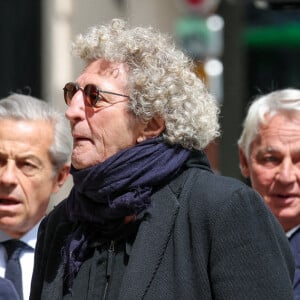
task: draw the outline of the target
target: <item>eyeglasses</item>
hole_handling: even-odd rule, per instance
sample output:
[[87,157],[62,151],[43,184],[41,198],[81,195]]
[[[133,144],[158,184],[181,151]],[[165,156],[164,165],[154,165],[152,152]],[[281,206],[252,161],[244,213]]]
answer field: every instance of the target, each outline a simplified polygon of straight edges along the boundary
[[107,102],[105,98],[101,95],[101,93],[110,94],[124,97],[129,98],[129,96],[113,92],[105,91],[99,89],[99,87],[94,84],[87,84],[84,88],[80,87],[79,86],[76,82],[70,82],[66,84],[65,85],[63,89],[64,93],[64,99],[67,106],[70,106],[73,97],[78,91],[79,90],[83,91],[84,95],[85,104],[86,106],[95,107],[99,107],[102,100]]

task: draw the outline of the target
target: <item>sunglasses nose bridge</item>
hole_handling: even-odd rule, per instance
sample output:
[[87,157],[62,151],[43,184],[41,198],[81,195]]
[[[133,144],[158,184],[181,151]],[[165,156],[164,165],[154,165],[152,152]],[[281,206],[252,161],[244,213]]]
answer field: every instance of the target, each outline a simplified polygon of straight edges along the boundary
[[85,103],[85,99],[86,95],[85,96],[84,88],[80,87],[76,85],[76,87],[75,85],[72,91],[69,95],[67,103],[69,107],[73,105],[72,104],[74,105],[75,101],[77,104],[78,99],[76,98],[79,96],[78,93],[79,91],[83,92],[81,93],[82,97],[82,102],[84,107]]
[[74,122],[77,120],[83,120],[85,117],[85,106],[86,108],[85,101],[85,97],[82,91],[79,94],[79,88],[74,94],[71,101],[70,102],[66,109],[65,114],[66,117],[69,121]]
[[80,91],[82,92],[82,96],[85,97],[86,95],[84,88],[78,86],[77,89],[76,94],[79,90]]

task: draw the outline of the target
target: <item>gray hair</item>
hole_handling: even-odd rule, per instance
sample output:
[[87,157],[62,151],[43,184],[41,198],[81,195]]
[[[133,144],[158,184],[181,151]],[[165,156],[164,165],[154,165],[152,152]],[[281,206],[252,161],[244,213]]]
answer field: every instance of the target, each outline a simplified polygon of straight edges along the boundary
[[291,88],[287,88],[282,90],[274,91],[268,94],[260,96],[253,101],[249,107],[248,112],[243,124],[243,129],[240,137],[238,141],[238,145],[243,151],[247,159],[249,159],[250,153],[250,148],[251,144],[259,130],[259,126],[267,123],[266,116],[271,117],[279,113],[287,114],[300,111],[300,90]]
[[129,28],[124,20],[114,19],[109,24],[91,27],[86,35],[79,35],[73,45],[74,54],[81,57],[87,64],[100,58],[113,62],[125,63],[129,68],[128,80],[129,84],[129,109],[139,118],[146,121],[158,115],[164,119],[166,127],[163,136],[167,142],[180,144],[185,148],[202,150],[210,142],[219,135],[219,125],[218,120],[219,108],[215,99],[208,92],[203,82],[194,74],[192,61],[184,53],[176,48],[173,40],[169,37],[156,31],[151,27],[145,28],[139,27]]
[[27,121],[42,120],[48,121],[53,126],[54,138],[53,143],[49,149],[49,153],[53,166],[55,172],[60,169],[63,165],[69,161],[72,145],[71,138],[67,121],[63,113],[55,109],[45,102],[31,96],[20,94],[11,94],[11,95],[0,100],[0,119],[27,120]]

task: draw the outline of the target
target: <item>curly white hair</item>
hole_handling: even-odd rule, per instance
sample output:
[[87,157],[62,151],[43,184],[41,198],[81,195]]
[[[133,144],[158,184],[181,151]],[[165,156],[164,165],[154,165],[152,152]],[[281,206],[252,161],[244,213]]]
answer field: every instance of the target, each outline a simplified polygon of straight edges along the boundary
[[113,62],[125,63],[129,66],[128,87],[130,99],[129,108],[137,117],[143,120],[148,120],[158,115],[164,119],[165,123],[164,139],[171,144],[181,144],[184,148],[202,150],[215,138],[219,135],[219,125],[218,121],[219,109],[217,102],[208,92],[204,83],[194,74],[192,61],[183,52],[176,48],[174,41],[168,36],[157,31],[150,27],[136,27],[130,28],[124,20],[114,19],[108,24],[91,27],[86,35],[79,35],[73,45],[74,54],[81,57],[88,64],[100,58]]

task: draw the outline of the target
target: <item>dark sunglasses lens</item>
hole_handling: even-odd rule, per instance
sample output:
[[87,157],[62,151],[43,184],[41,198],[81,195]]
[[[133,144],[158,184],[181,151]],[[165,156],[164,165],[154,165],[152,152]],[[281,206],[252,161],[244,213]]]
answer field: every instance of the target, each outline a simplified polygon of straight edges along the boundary
[[78,90],[79,89],[77,85],[74,83],[71,82],[66,84],[63,90],[64,90],[64,98],[67,105],[69,106],[73,97]]
[[87,84],[84,89],[84,93],[86,97],[86,100],[90,106],[96,107],[98,103],[99,99],[99,91],[96,85],[92,84]]

